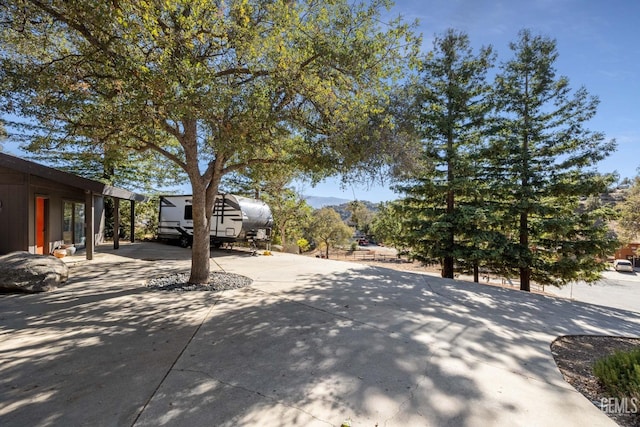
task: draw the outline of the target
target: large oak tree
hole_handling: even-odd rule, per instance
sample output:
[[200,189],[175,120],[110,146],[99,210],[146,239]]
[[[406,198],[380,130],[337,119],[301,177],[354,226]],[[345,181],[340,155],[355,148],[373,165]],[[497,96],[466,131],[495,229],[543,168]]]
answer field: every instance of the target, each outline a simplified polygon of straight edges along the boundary
[[384,115],[388,85],[402,73],[403,56],[418,47],[409,27],[397,20],[383,24],[382,12],[391,5],[387,0],[376,0],[360,3],[338,0],[329,2],[282,0],[110,0],[16,0],[0,4],[0,30],[1,58],[0,77],[6,84],[4,109],[35,121],[42,131],[32,134],[60,149],[65,143],[115,145],[120,149],[156,152],[184,171],[192,187],[194,234],[190,283],[206,283],[209,277],[209,221],[222,176],[259,163],[288,163],[312,173],[325,174],[347,171],[359,166],[374,166],[385,151],[380,129],[390,124]]

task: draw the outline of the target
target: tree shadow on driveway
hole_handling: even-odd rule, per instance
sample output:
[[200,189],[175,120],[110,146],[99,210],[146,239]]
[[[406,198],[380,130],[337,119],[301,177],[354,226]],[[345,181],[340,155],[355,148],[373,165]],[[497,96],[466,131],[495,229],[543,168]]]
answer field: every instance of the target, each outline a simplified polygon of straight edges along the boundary
[[355,425],[432,425],[437,426],[520,425],[610,425],[610,420],[562,380],[548,347],[558,335],[589,334],[635,335],[640,328],[640,315],[530,294],[378,268],[356,267],[331,274],[300,274],[288,285],[259,279],[252,288],[225,295],[144,411],[137,425],[297,425],[339,425],[347,418]]
[[220,295],[211,293],[185,294],[154,292],[142,286],[147,278],[162,271],[162,267],[148,262],[102,262],[98,260],[71,266],[70,281],[54,292],[26,295],[0,295],[0,419],[1,426],[71,425],[114,426],[131,425],[149,398],[171,367]]
[[46,425],[138,426],[339,425],[348,418],[353,426],[475,425],[610,425],[610,420],[563,381],[550,354],[549,345],[558,335],[583,334],[638,335],[640,314],[518,292],[385,269],[308,259],[259,257],[248,264],[240,257],[228,257],[221,261],[226,271],[253,276],[253,287],[220,293],[200,292],[153,292],[143,287],[144,281],[155,274],[189,268],[185,260],[92,262],[73,266],[70,283],[54,293],[0,297],[0,426]]

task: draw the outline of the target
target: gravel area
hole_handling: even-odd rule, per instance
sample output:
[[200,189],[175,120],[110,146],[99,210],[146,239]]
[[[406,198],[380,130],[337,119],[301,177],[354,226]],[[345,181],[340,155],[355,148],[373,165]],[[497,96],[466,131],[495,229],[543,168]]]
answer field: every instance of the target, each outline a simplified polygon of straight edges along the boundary
[[626,408],[628,413],[617,413],[613,410],[609,412],[605,406],[608,398],[613,398],[603,388],[593,373],[593,365],[597,360],[610,355],[617,351],[625,351],[640,347],[640,338],[615,337],[607,336],[564,336],[555,340],[551,345],[551,350],[556,363],[565,380],[622,427],[640,427],[640,414],[636,413],[640,408],[634,407],[630,401]]
[[210,275],[210,280],[208,285],[200,285],[188,283],[189,273],[175,273],[151,279],[147,282],[146,286],[153,290],[181,292],[188,291],[219,291],[237,289],[248,286],[252,283],[252,279],[238,274],[222,272],[212,272]]

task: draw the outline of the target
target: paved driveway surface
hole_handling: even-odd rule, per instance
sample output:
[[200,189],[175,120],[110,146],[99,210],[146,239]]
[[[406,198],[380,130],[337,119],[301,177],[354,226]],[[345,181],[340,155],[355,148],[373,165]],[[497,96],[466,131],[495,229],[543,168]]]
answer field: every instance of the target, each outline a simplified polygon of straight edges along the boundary
[[556,336],[574,334],[604,334],[638,336],[640,321],[639,313],[415,274],[342,262],[280,254],[256,257],[216,251],[213,267],[247,275],[254,280],[252,287],[223,293],[191,292],[181,294],[145,290],[144,279],[164,272],[188,269],[189,262],[182,249],[148,244],[121,246],[120,253],[73,266],[71,284],[51,294],[0,297],[0,425],[209,426],[337,426],[349,419],[352,426],[572,426],[616,425],[563,380],[553,361],[549,346]]
[[591,285],[581,282],[566,286],[562,288],[547,287],[546,289],[549,293],[578,301],[638,312],[640,312],[640,273],[636,271],[632,273],[610,270],[604,272],[601,280]]

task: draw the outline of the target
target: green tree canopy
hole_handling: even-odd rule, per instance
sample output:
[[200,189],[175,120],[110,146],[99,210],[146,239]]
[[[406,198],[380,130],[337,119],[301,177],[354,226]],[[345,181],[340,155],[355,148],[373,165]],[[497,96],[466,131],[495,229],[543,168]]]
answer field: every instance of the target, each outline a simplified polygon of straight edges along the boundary
[[329,252],[330,248],[343,244],[352,236],[353,232],[352,228],[345,224],[338,213],[330,207],[326,207],[313,212],[308,231],[311,237],[317,242],[322,243],[325,249],[325,256],[329,259]]
[[386,118],[387,95],[394,79],[401,76],[407,54],[412,54],[418,45],[408,26],[397,20],[382,24],[381,11],[391,5],[385,0],[357,3],[340,0],[330,2],[233,0],[115,1],[92,0],[64,1],[17,0],[0,4],[1,79],[8,85],[4,107],[19,115],[35,119],[41,128],[33,142],[50,141],[58,148],[70,143],[94,146],[97,142],[139,152],[154,151],[178,166],[187,175],[192,188],[194,234],[190,283],[207,283],[209,276],[209,222],[221,177],[259,163],[293,164],[299,169],[322,176],[383,162],[388,139],[377,137],[392,120]]
[[626,194],[625,200],[618,206],[619,216],[619,222],[621,239],[625,242],[636,242],[640,234],[640,177],[636,177]]
[[350,215],[348,222],[356,228],[356,230],[363,232],[365,234],[369,234],[370,230],[371,223],[375,214],[370,210],[367,207],[363,202],[354,201],[349,203],[346,208]]
[[380,204],[371,224],[371,230],[375,238],[379,242],[384,242],[385,246],[394,247],[401,253],[405,251],[410,246],[409,241],[410,240],[407,234],[407,223],[398,202],[386,202]]

